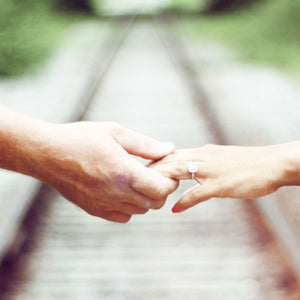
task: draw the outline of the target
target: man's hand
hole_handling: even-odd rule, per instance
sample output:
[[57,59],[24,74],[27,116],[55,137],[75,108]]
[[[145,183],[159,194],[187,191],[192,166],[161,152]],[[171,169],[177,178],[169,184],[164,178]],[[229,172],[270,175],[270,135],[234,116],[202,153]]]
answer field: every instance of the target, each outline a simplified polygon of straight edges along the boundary
[[168,195],[176,189],[178,185],[177,181],[166,178],[156,171],[145,167],[129,154],[152,160],[156,160],[174,152],[174,145],[169,143],[161,143],[113,123],[80,122],[61,125],[51,125],[49,130],[44,131],[47,136],[47,143],[37,152],[39,168],[35,172],[37,177],[52,186],[68,199],[92,215],[116,222],[127,222],[133,214],[144,214],[150,209],[158,209],[163,206]]

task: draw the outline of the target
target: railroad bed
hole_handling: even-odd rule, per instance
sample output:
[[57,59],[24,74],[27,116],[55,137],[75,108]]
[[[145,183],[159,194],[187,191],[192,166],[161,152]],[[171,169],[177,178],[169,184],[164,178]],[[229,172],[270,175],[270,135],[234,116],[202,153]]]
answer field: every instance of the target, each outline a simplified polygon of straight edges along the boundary
[[[226,199],[213,199],[181,214],[173,215],[170,210],[173,204],[193,182],[184,182],[178,190],[171,196],[163,209],[140,216],[134,216],[128,224],[115,224],[89,216],[54,192],[44,187],[45,192],[40,194],[25,223],[30,235],[23,252],[15,264],[11,264],[0,274],[3,287],[2,298],[6,300],[65,299],[194,299],[217,300],[221,299],[266,300],[300,299],[300,292],[298,279],[275,228],[269,223],[253,201]],[[91,95],[91,102],[84,116],[84,120],[103,121],[114,121],[142,133],[164,141],[173,140],[178,147],[196,147],[209,143],[226,142],[226,136],[220,126],[222,119],[218,117],[218,107],[213,115],[206,96],[182,64],[176,64],[176,59],[184,64],[185,55],[177,44],[165,37],[164,23],[135,21],[131,27],[123,44],[105,76]],[[225,113],[231,113],[228,108]]]

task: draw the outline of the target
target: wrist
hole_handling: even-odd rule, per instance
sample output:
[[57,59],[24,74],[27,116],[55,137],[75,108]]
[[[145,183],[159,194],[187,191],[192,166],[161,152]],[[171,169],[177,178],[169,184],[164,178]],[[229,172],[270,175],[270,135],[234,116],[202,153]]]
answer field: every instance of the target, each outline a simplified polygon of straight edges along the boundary
[[48,153],[50,151],[53,138],[54,129],[55,125],[38,120],[34,120],[34,122],[28,128],[24,142],[24,146],[20,148],[20,153],[17,166],[17,172],[34,177],[42,181],[45,181],[44,176],[46,173]]
[[281,186],[285,186],[300,185],[300,142],[296,141],[298,142],[286,143],[288,144],[279,145],[279,150],[281,153],[282,160],[281,158],[282,170],[283,170],[281,178]]
[[52,125],[46,122],[19,114],[8,110],[4,110],[4,114],[0,130],[0,152],[1,156],[0,161],[0,167],[6,169],[34,177],[39,179],[39,174],[42,172],[41,165],[43,154],[47,146]]

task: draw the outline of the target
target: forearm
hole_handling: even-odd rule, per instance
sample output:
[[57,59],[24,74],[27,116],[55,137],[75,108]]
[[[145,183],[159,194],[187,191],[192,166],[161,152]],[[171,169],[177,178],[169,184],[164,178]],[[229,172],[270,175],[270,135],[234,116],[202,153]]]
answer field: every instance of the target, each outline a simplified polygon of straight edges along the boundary
[[14,171],[39,178],[42,158],[47,146],[47,134],[49,130],[50,124],[21,114],[16,113],[6,108],[0,106],[0,168]]

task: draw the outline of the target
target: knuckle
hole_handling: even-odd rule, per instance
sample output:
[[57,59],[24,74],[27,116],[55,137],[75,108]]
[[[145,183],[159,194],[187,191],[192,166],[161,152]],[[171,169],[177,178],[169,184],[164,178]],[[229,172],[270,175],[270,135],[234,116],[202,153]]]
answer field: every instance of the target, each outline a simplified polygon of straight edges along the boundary
[[113,170],[111,174],[114,183],[116,187],[120,186],[121,185],[129,185],[131,181],[131,177],[129,173],[119,170]]

